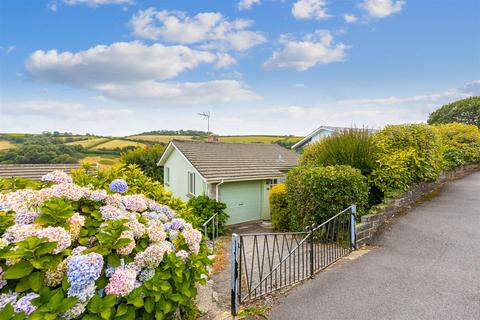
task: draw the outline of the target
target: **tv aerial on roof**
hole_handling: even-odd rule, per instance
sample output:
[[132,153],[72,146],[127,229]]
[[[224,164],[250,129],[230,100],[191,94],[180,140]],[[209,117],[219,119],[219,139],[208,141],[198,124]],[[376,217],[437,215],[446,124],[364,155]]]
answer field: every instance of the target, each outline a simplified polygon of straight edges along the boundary
[[207,120],[207,133],[210,133],[210,115],[211,117],[210,111],[205,112],[197,113],[197,115],[202,116],[202,118],[203,120]]

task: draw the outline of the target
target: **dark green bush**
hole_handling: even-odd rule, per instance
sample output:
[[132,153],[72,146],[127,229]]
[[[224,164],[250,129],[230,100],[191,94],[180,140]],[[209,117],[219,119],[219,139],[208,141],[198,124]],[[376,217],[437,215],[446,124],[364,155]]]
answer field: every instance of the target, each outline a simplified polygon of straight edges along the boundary
[[361,171],[364,175],[368,176],[373,170],[375,166],[375,145],[373,144],[372,137],[368,129],[363,129],[351,128],[321,139],[320,141],[307,147],[301,157],[300,163],[304,165],[320,166],[339,165],[348,165]]
[[269,198],[271,217],[272,225],[275,231],[290,231],[290,220],[291,212],[288,204],[287,193],[285,184],[279,184],[272,187],[270,191]]
[[165,148],[165,145],[154,145],[152,146],[142,147],[127,151],[128,152],[121,153],[120,158],[120,162],[127,164],[134,164],[138,165],[147,176],[157,181],[163,182],[163,167],[159,167],[157,164]]
[[356,204],[357,208],[358,216],[365,214],[368,200],[368,193],[369,189],[366,178],[361,174],[360,170],[347,166],[327,166],[325,167],[298,167],[289,172],[287,179],[287,189],[288,199],[291,209],[291,219],[290,228],[293,230],[300,230],[313,223],[317,224],[323,222],[338,213],[352,204]]
[[458,123],[463,123],[473,125],[480,127],[480,96],[474,96],[468,98],[456,101],[445,105],[430,114],[428,121],[429,124],[441,124],[457,122]]
[[370,179],[380,190],[386,193],[396,191],[405,191],[414,183],[425,181],[432,181],[436,180],[443,167],[443,162],[441,152],[441,147],[439,138],[431,126],[424,124],[406,124],[404,125],[389,125],[379,132],[373,135],[373,140],[376,146],[377,154],[377,166],[371,175]]
[[[210,218],[217,213],[218,223],[218,228],[219,234],[224,234],[225,230],[225,225],[229,215],[225,212],[226,204],[219,202],[214,199],[212,199],[205,195],[200,195],[192,198],[188,201],[187,205],[191,210],[192,215],[198,219],[193,225],[203,231],[202,225]],[[211,232],[211,230],[208,231]]]

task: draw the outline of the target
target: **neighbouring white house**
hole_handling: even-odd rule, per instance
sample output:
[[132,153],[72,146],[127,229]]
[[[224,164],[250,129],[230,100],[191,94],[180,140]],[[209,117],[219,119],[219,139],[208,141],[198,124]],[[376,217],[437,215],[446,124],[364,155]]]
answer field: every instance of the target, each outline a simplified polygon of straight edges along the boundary
[[226,224],[234,224],[270,218],[270,213],[268,197],[271,186],[285,180],[287,171],[297,166],[298,155],[292,151],[275,144],[206,142],[173,140],[168,145],[157,164],[163,166],[165,187],[175,196],[186,201],[193,196],[206,195],[228,205],[226,210],[230,217]]
[[[344,127],[322,126],[320,126],[301,140],[292,146],[292,147],[297,153],[301,153],[305,147],[318,141],[325,137],[329,136],[334,133],[342,132],[351,128]],[[372,133],[378,131],[374,129],[365,129]]]

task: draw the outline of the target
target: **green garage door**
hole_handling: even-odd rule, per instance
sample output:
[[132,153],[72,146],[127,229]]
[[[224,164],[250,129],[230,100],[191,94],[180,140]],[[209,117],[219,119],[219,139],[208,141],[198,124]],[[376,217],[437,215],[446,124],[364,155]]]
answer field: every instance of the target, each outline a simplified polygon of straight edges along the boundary
[[219,200],[227,205],[227,209],[226,210],[230,217],[226,224],[233,224],[262,219],[261,218],[262,181],[250,181],[246,182],[231,182],[222,184],[219,189]]

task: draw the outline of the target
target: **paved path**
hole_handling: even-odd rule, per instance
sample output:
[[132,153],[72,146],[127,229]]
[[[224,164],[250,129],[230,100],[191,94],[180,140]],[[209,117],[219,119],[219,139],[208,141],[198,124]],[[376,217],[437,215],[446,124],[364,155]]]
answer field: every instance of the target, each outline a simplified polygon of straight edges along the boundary
[[429,201],[419,205],[407,214],[396,218],[389,229],[384,231],[375,242],[376,248],[355,260],[345,262],[317,275],[315,279],[307,282],[293,291],[272,309],[271,319],[332,320],[341,319],[364,320],[387,320],[392,319],[425,320],[442,320],[446,319],[465,320],[480,320],[480,173],[477,173],[448,184],[440,195]]

